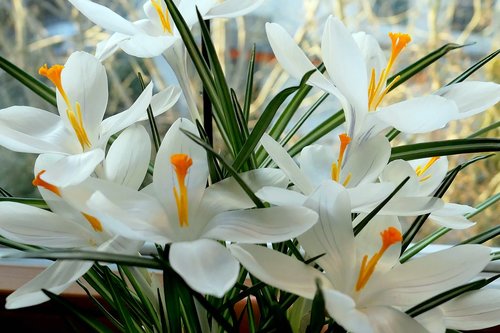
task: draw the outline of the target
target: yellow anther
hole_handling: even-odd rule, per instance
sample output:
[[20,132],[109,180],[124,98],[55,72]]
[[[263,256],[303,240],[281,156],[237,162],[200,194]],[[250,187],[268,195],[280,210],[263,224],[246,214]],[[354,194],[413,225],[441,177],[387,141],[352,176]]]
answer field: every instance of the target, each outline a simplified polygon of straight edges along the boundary
[[362,261],[358,278],[355,289],[359,291],[364,288],[367,283],[372,275],[378,262],[381,258],[387,249],[391,246],[402,241],[402,237],[401,232],[397,229],[393,227],[390,227],[380,233],[382,240],[382,245],[378,252],[373,255],[368,262],[368,255],[364,255]]
[[[342,166],[343,160],[347,146],[351,142],[351,138],[345,133],[339,135],[340,143],[339,155],[337,161],[338,162],[333,162],[331,166],[331,177],[333,181],[339,182],[340,174]],[[343,182],[343,185],[346,186],[350,180],[351,178],[351,174],[349,173]]]
[[182,227],[188,227],[188,197],[187,188],[185,183],[185,179],[187,175],[189,169],[193,163],[192,159],[186,154],[173,154],[170,158],[171,163],[174,167],[177,178],[179,189],[174,187],[173,191],[176,202],[178,212],[179,224]]
[[93,216],[86,214],[82,212],[82,214],[85,218],[90,224],[94,230],[94,231],[98,232],[102,232],[103,230],[102,224],[101,223],[98,219]]
[[151,3],[155,9],[159,17],[163,27],[163,31],[172,34],[172,28],[169,17],[168,9],[165,9],[165,11],[163,11],[160,0],[151,0]]
[[[419,166],[416,167],[415,172],[418,177],[421,177],[437,160],[441,157],[432,157],[423,167],[419,165]],[[432,175],[428,175],[420,179],[421,183],[422,182],[430,178],[431,176]]]
[[47,170],[41,170],[36,176],[33,180],[32,182],[33,186],[42,187],[52,192],[58,196],[61,197],[61,195],[60,191],[58,187],[43,180],[41,177],[46,171]]
[[392,44],[391,55],[387,64],[386,68],[383,69],[377,82],[376,75],[374,68],[372,69],[368,91],[368,105],[369,111],[374,111],[380,104],[385,96],[391,88],[400,78],[398,75],[388,86],[384,88],[386,82],[389,74],[397,58],[401,52],[408,44],[411,40],[410,35],[403,33],[394,33],[390,32],[389,35]]

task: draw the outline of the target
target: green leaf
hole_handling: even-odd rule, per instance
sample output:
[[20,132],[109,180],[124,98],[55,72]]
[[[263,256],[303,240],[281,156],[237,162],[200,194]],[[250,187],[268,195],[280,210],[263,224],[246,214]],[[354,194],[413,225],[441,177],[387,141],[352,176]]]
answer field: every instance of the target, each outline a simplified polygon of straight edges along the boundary
[[6,71],[6,72],[32,91],[51,104],[57,106],[56,94],[54,90],[49,87],[42,82],[35,78],[1,56],[0,57],[0,68]]
[[132,316],[125,305],[123,299],[125,295],[121,292],[116,284],[116,282],[111,280],[111,273],[105,275],[107,284],[111,293],[113,301],[112,304],[114,308],[118,313],[119,317],[120,317],[124,327],[125,332],[130,333],[135,332],[134,327],[135,329],[134,321],[132,320]]
[[250,115],[250,110],[252,99],[253,94],[253,89],[254,69],[255,65],[256,47],[254,43],[252,49],[250,56],[247,73],[246,80],[245,96],[243,110],[244,120],[248,123]]
[[316,282],[317,289],[312,303],[311,314],[309,325],[306,330],[306,333],[320,333],[325,323],[325,302],[321,288],[320,282],[318,279]]
[[485,127],[479,130],[468,136],[468,138],[474,138],[482,135],[490,131],[498,128],[499,126],[500,128],[500,121],[498,121]]
[[84,260],[101,262],[114,263],[123,265],[161,269],[164,267],[165,263],[155,258],[148,258],[136,256],[102,252],[95,251],[77,250],[65,249],[67,250],[46,251],[42,250],[34,251],[29,251],[10,254],[4,257],[15,258],[34,258],[70,260]]
[[476,138],[472,139],[459,139],[439,141],[420,143],[400,146],[392,148],[390,160],[402,159],[405,160],[411,160],[429,157],[470,153],[491,152],[500,151],[500,139],[492,138]]
[[408,181],[411,178],[408,176],[397,186],[393,192],[379,204],[369,213],[353,228],[354,235],[356,236],[369,222],[394,196]]
[[263,208],[265,207],[261,200],[256,196],[250,188],[243,180],[239,175],[237,171],[221,156],[208,144],[199,138],[195,135],[185,130],[181,129],[189,138],[199,145],[212,154],[222,163],[229,173],[238,183],[245,192],[258,208]]
[[[156,152],[158,152],[161,142],[160,136],[156,122],[151,105],[148,105],[147,111],[148,119],[150,126],[153,139],[153,141]],[[137,74],[140,82],[142,91],[146,88],[146,86],[141,73],[139,71]]]
[[16,242],[9,239],[5,238],[2,236],[0,236],[0,245],[2,245],[9,248],[16,249],[22,251],[33,251],[37,249],[31,246]]
[[493,282],[500,277],[500,273],[490,278],[478,280],[452,289],[439,294],[434,297],[419,304],[406,311],[407,314],[412,317],[415,317],[440,305],[452,299],[457,297],[466,292],[479,289]]
[[457,77],[448,83],[447,86],[456,83],[462,82],[472,74],[494,58],[500,53],[500,49],[493,52],[487,56],[483,58],[465,71]]
[[4,201],[13,202],[24,204],[43,209],[47,210],[50,209],[46,202],[42,199],[30,198],[8,197],[0,197],[0,202]]
[[112,333],[113,331],[97,320],[89,318],[83,315],[79,309],[78,309],[72,304],[63,298],[45,289],[41,291],[62,309],[73,315],[80,320],[90,328],[96,332],[101,333]]
[[286,98],[296,91],[299,87],[290,87],[282,91],[272,99],[263,112],[259,118],[249,137],[244,144],[239,153],[236,157],[232,165],[235,170],[239,170],[242,166],[247,160],[252,153],[266,130],[271,122],[282,103],[286,100]]
[[499,235],[500,235],[500,226],[495,226],[491,228],[474,236],[463,241],[456,245],[467,244],[481,244],[489,240],[494,238]]

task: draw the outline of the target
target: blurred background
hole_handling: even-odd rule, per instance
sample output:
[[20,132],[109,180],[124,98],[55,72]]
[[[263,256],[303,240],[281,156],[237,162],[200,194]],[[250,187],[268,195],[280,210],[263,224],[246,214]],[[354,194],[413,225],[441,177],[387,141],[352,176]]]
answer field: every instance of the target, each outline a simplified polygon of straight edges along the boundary
[[[491,0],[265,0],[264,5],[252,14],[232,20],[215,20],[211,22],[212,35],[230,86],[242,96],[250,50],[256,45],[256,67],[252,118],[257,119],[260,111],[273,96],[286,87],[297,83],[286,74],[275,60],[265,34],[264,23],[269,22],[281,23],[314,61],[320,63],[320,40],[324,21],[331,14],[340,17],[353,32],[363,30],[375,36],[389,54],[390,49],[389,30],[410,33],[413,41],[398,59],[397,70],[402,68],[448,42],[471,45],[452,52],[392,92],[387,98],[388,102],[430,93],[453,79],[474,63],[500,46],[500,0]],[[37,77],[38,68],[44,64],[64,63],[71,52],[82,50],[93,53],[96,43],[110,36],[78,12],[65,0],[0,0],[0,55]],[[154,81],[157,90],[178,83],[164,58],[137,59],[118,52],[105,62],[110,88],[108,115],[128,108],[141,91],[136,73],[140,71]],[[475,164],[462,171],[445,198],[450,201],[475,206],[498,192],[500,185],[500,176],[497,172],[500,159],[496,156]],[[31,183],[35,155],[14,153],[0,147],[0,186],[15,196],[22,197],[39,196]],[[426,135],[398,137],[394,144],[458,138],[464,137],[493,122],[498,114],[498,107],[466,121],[453,122],[445,129]],[[4,72],[0,70],[0,108],[16,105],[27,105],[56,112],[55,108],[24,87]],[[452,231],[442,238],[442,242],[456,241],[497,224],[498,204],[472,218],[478,225],[464,231]],[[132,20],[143,18],[142,1],[132,0],[97,0],[102,4]],[[317,124],[339,109],[333,98],[328,98],[304,126],[302,133],[312,130]],[[498,57],[468,79],[500,82],[500,62]],[[174,108],[158,120],[162,134],[179,115],[189,116],[182,96]],[[304,111],[323,94],[313,89],[303,105]],[[450,168],[474,156],[466,155],[458,157],[450,157]],[[195,76],[191,86],[198,94],[201,107],[201,87]],[[429,223],[423,234],[434,231],[437,227]],[[333,133],[322,140],[329,143],[336,138]],[[491,137],[498,137],[499,129],[487,133]],[[493,240],[491,245],[500,246],[500,241]]]

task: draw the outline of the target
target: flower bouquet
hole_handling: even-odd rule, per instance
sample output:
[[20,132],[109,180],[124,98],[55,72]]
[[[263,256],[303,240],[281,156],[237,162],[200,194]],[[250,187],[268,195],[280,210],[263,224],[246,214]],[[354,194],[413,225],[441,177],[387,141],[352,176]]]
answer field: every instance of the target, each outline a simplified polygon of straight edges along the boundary
[[[448,84],[427,95],[389,104],[384,98],[397,87],[460,45],[447,44],[400,70],[396,61],[412,38],[406,33],[389,33],[391,47],[388,59],[373,36],[363,32],[352,33],[336,16],[325,19],[321,45],[321,63],[316,67],[283,27],[273,22],[265,25],[267,37],[278,63],[296,82],[278,93],[260,110],[256,122],[250,122],[255,52],[249,57],[243,101],[228,84],[210,35],[210,20],[246,15],[264,1],[150,0],[144,3],[145,18],[133,22],[91,0],[68,0],[80,13],[112,34],[97,45],[95,55],[79,51],[71,54],[64,65],[46,64],[40,67],[42,82],[1,57],[0,67],[57,108],[58,114],[27,106],[14,106],[0,110],[0,145],[14,151],[38,154],[32,179],[43,199],[16,198],[3,189],[0,205],[0,243],[11,248],[6,257],[50,259],[52,263],[40,274],[7,297],[7,309],[23,308],[52,300],[61,304],[95,332],[404,332],[439,332],[485,328],[500,324],[500,290],[489,286],[499,275],[485,277],[479,274],[500,255],[483,243],[499,235],[498,226],[441,251],[427,251],[428,247],[452,229],[465,229],[475,224],[468,219],[497,202],[498,194],[475,207],[442,200],[445,193],[464,168],[490,156],[500,149],[499,139],[482,137],[498,126],[498,122],[465,138],[395,146],[392,140],[402,133],[418,136],[482,112],[500,100],[499,84],[467,80],[470,75],[497,55],[498,51],[480,60]],[[170,86],[155,93],[155,86],[137,74],[143,90],[128,109],[105,118],[108,100],[107,58],[118,52],[141,58],[164,57],[176,74],[180,87]],[[108,320],[108,325],[86,316],[59,294],[76,282],[82,287]],[[327,119],[297,141],[290,140],[326,98],[336,100],[341,109],[332,109]],[[158,130],[157,121],[183,94],[190,117],[176,119],[165,134]],[[203,109],[191,87],[187,66],[192,63],[203,86]],[[324,94],[295,121],[299,109],[313,88]],[[467,153],[480,154],[449,170],[447,156]],[[433,233],[417,238],[424,224],[438,225]],[[335,131],[334,145],[319,144],[317,140]],[[191,31],[196,24],[201,30],[201,47]],[[101,296],[94,298],[89,286]]]

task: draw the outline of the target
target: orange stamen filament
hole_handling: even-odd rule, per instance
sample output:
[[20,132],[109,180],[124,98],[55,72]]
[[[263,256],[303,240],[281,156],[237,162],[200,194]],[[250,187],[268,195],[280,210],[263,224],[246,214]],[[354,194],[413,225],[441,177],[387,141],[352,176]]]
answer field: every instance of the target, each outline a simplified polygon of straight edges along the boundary
[[66,113],[69,121],[72,126],[77,137],[83,149],[91,147],[91,143],[85,130],[80,106],[79,102],[75,103],[76,109],[76,114],[72,107],[68,97],[62,86],[61,75],[62,69],[65,67],[57,64],[50,67],[49,69],[46,64],[39,68],[39,74],[46,77],[54,84],[66,103],[67,107]]
[[179,189],[174,187],[173,190],[178,212],[179,223],[180,227],[188,227],[188,197],[187,188],[185,184],[185,179],[189,169],[193,163],[192,159],[186,154],[175,154],[171,156],[170,160],[174,168],[177,178]]
[[367,283],[372,275],[378,262],[388,248],[393,245],[402,241],[402,237],[401,232],[397,229],[393,227],[390,227],[380,233],[382,240],[382,245],[378,252],[376,253],[368,260],[368,255],[364,255],[362,261],[358,278],[355,289],[359,291],[364,288]]
[[82,212],[82,214],[85,218],[90,224],[94,230],[94,231],[98,232],[102,232],[103,230],[102,224],[101,223],[98,219],[93,216],[86,214]]
[[391,55],[387,64],[386,68],[383,69],[377,82],[375,78],[376,74],[374,69],[372,69],[368,92],[369,110],[374,111],[378,107],[385,96],[394,84],[399,80],[399,76],[392,80],[388,86],[384,88],[386,82],[389,74],[397,58],[401,52],[408,44],[411,40],[411,38],[408,34],[400,33],[388,33],[392,44]]
[[[420,177],[440,158],[438,157],[432,157],[423,167],[419,165],[419,166],[416,167],[415,171],[417,176]],[[422,182],[430,178],[431,176],[432,175],[428,175],[423,177],[418,181]]]
[[42,187],[52,192],[58,196],[61,197],[61,195],[60,191],[58,187],[45,181],[42,178],[41,180],[41,175],[45,173],[46,171],[47,170],[43,170],[39,172],[33,180],[32,182],[33,186]]
[[158,0],[151,0],[151,3],[155,9],[159,17],[163,27],[163,31],[172,34],[172,29],[169,17],[169,14],[167,8],[164,13],[161,4]]
[[[337,161],[338,162],[333,162],[331,166],[331,179],[337,182],[339,182],[340,174],[344,156],[346,149],[348,145],[351,141],[351,138],[345,133],[339,135],[340,140],[340,144],[339,155]],[[349,182],[351,178],[351,173],[349,173],[345,179],[342,186],[346,186]]]

